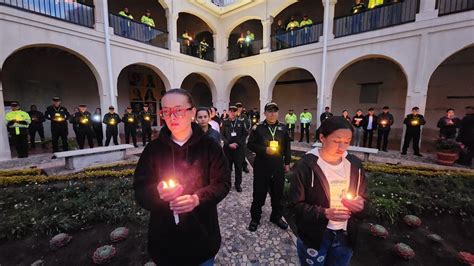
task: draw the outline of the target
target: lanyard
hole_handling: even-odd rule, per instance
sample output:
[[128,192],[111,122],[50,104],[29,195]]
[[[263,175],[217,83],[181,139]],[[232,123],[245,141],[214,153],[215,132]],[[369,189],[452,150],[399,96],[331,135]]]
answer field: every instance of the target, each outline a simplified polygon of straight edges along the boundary
[[236,118],[233,124],[231,120],[230,123],[232,128],[232,131],[235,132],[235,127],[237,123],[237,119]]
[[275,135],[277,130],[277,126],[276,125],[273,131],[272,130],[270,126],[268,128],[273,140],[275,140]]

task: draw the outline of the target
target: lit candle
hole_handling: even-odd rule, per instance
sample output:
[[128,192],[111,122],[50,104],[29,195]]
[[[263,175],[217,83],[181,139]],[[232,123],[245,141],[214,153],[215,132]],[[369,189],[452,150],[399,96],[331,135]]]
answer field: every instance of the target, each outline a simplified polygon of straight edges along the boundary
[[254,122],[252,123],[254,123],[258,122],[257,121],[256,117],[255,119],[254,117],[252,121]]
[[353,197],[351,193],[347,193],[346,195],[346,199],[351,200],[353,199]]
[[269,145],[270,149],[274,150],[272,151],[277,151],[279,146],[279,145],[278,141],[273,140],[271,141],[270,141]]
[[133,117],[129,117],[128,120],[128,122],[133,122],[134,121]]
[[110,121],[110,125],[114,125],[116,123],[115,119],[111,119]]
[[386,126],[388,123],[388,121],[386,120],[381,120],[381,124],[384,126]]
[[84,124],[88,123],[89,119],[88,121],[88,118],[83,118],[82,120],[81,118],[81,123]]
[[94,121],[99,122],[100,120],[100,116],[98,115],[94,115],[93,117]]
[[417,126],[419,123],[420,122],[416,119],[415,119],[411,121],[411,125],[413,126]]
[[[176,184],[173,179],[170,179],[168,182],[168,184],[165,180],[163,183],[163,187],[165,190],[168,189],[174,189],[176,186]],[[179,215],[175,213],[174,212],[174,216],[175,224],[178,225],[179,223]]]
[[149,116],[145,116],[144,118],[147,122],[148,120],[149,122],[150,118]]

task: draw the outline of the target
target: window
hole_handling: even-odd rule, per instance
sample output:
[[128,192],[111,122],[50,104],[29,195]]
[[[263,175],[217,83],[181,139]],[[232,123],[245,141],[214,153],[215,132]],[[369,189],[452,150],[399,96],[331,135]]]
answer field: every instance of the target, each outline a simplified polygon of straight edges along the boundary
[[378,100],[378,98],[379,88],[382,83],[380,82],[378,83],[372,83],[360,84],[361,87],[359,99],[359,103],[363,104],[364,103],[372,103],[376,104]]

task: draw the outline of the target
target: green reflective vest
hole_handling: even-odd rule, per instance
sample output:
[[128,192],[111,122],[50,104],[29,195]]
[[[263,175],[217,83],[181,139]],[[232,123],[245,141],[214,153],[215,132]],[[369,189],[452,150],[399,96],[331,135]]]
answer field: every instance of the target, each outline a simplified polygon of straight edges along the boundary
[[[28,113],[25,112],[20,110],[16,110],[18,111],[12,111],[7,113],[5,117],[6,122],[14,121],[16,123],[12,123],[14,124],[7,126],[11,129],[15,129],[15,134],[18,135],[20,134],[20,128],[28,128],[30,123],[31,123],[31,119]],[[23,121],[27,123],[26,124],[22,124],[18,123]]]
[[310,26],[314,23],[313,22],[311,19],[306,19],[308,20],[304,20],[299,23],[300,28],[301,27]]
[[296,21],[291,21],[293,22],[289,22],[286,29],[288,31],[289,29],[292,30],[299,27],[299,23]]
[[120,11],[119,14],[121,16],[128,18],[132,20],[134,19],[132,15],[131,14],[127,15],[124,11]]
[[290,113],[286,114],[285,119],[286,124],[295,124],[297,122],[297,118],[296,114],[292,113],[294,114],[288,114]]
[[254,33],[250,33],[248,34],[247,34],[245,38],[245,42],[248,44],[253,41],[254,41],[255,37]]
[[150,17],[148,17],[144,15],[141,18],[141,23],[145,24],[151,27],[155,27],[155,25],[154,20]]
[[384,2],[384,0],[369,0],[368,7],[370,9],[375,8],[375,7],[383,4]]
[[312,114],[308,112],[302,112],[300,115],[300,119],[301,123],[305,124],[310,123],[311,123],[312,119]]

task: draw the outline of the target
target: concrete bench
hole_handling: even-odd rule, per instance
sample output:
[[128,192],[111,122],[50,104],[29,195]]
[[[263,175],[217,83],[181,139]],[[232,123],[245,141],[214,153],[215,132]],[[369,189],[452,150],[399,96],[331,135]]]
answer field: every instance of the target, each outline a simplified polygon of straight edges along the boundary
[[[349,148],[347,150],[351,152],[357,152],[364,153],[364,160],[366,163],[369,159],[370,154],[377,154],[379,150],[378,149],[362,147],[354,146],[349,146]],[[316,142],[311,146],[316,147],[322,147],[322,143],[318,142]]]
[[129,144],[118,145],[105,147],[100,147],[87,149],[59,152],[54,153],[54,158],[65,158],[65,165],[66,169],[73,170],[79,170],[92,165],[104,163],[110,163],[125,159],[126,151],[127,149],[134,148],[134,146]]

